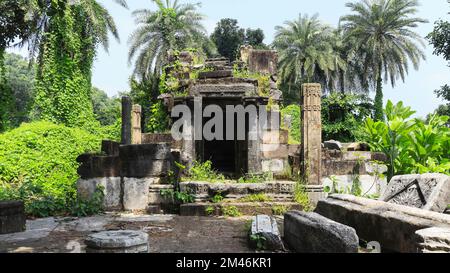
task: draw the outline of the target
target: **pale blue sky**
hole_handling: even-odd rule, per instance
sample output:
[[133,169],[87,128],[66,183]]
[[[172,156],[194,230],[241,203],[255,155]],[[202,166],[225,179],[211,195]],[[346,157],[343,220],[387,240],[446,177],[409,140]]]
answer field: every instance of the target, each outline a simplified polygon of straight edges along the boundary
[[[307,13],[311,15],[317,12],[322,21],[336,27],[340,17],[350,11],[344,6],[348,0],[224,0],[209,0],[197,1],[190,2],[202,2],[200,12],[207,16],[204,25],[210,34],[213,30],[216,24],[221,18],[234,18],[238,20],[241,27],[259,28],[263,29],[266,35],[266,43],[270,43],[273,39],[275,26],[280,25],[285,21],[297,18],[299,13]],[[111,96],[116,95],[118,91],[125,91],[129,89],[128,81],[132,71],[127,59],[128,47],[128,38],[135,28],[134,20],[131,15],[132,10],[144,8],[156,9],[151,0],[127,0],[131,10],[124,9],[110,0],[100,0],[108,9],[114,18],[120,33],[121,43],[111,42],[109,53],[99,50],[93,73],[93,84],[106,92]],[[442,58],[432,55],[432,46],[426,46],[427,61],[423,62],[418,71],[411,71],[405,82],[400,81],[394,89],[386,84],[385,91],[385,100],[390,99],[396,102],[402,100],[405,104],[413,107],[418,112],[417,116],[423,116],[435,110],[442,101],[436,98],[433,91],[446,83],[450,83],[450,69]],[[434,22],[440,18],[450,20],[450,6],[446,0],[421,0],[418,16],[428,19],[430,23],[421,25],[417,30],[420,35],[425,36],[432,31]]]

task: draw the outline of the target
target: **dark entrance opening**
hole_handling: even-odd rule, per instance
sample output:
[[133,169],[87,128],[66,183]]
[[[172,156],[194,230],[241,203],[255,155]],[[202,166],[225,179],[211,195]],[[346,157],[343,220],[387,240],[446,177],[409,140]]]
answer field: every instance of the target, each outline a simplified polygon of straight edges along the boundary
[[[226,99],[222,98],[212,99],[211,98],[203,99],[203,109],[209,105],[216,105],[222,108],[223,114],[223,130],[224,134],[223,136],[224,140],[215,140],[209,141],[205,139],[197,143],[198,156],[202,162],[210,160],[214,169],[230,178],[236,178],[240,177],[248,171],[247,163],[248,149],[246,140],[242,141],[237,141],[237,115],[234,116],[234,134],[235,132],[234,140],[226,140],[227,124],[226,106],[231,105],[235,106],[241,104],[241,99]],[[203,118],[203,127],[208,121],[212,118]]]

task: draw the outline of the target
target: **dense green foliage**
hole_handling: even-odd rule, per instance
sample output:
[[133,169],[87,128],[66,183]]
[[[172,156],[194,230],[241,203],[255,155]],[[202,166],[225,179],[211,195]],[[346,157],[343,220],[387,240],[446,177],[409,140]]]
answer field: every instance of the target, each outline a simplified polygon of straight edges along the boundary
[[283,129],[287,129],[289,132],[289,144],[299,144],[301,141],[301,109],[299,105],[293,104],[286,107],[284,107],[281,111],[281,115],[283,120],[284,122],[287,116],[290,116],[290,126],[288,126],[283,122],[282,127]]
[[367,117],[372,117],[373,104],[367,96],[363,95],[336,93],[333,93],[322,98],[322,124],[323,122],[322,132],[324,140],[335,140],[343,142],[352,142],[360,140],[363,136],[363,133],[360,126]]
[[86,152],[97,151],[101,145],[101,139],[108,137],[100,133],[92,134],[80,129],[66,127],[62,125],[57,125],[47,122],[35,122],[37,123],[24,124],[18,128],[0,135],[0,200],[11,199],[19,199],[25,202],[28,215],[45,216],[70,212],[76,204],[76,189],[75,185],[78,178],[77,172],[78,164],[75,159],[81,154]]
[[418,11],[417,8],[419,4],[417,0],[375,0],[373,1],[364,1],[348,3],[345,5],[352,10],[352,14],[341,17],[342,26],[347,41],[353,44],[352,52],[355,57],[362,61],[363,68],[361,69],[362,73],[360,77],[363,81],[363,87],[366,83],[374,85],[376,91],[375,106],[375,119],[380,120],[384,119],[382,110],[383,102],[383,93],[382,89],[383,79],[386,83],[389,79],[393,87],[400,77],[403,81],[409,70],[409,61],[417,71],[421,59],[425,59],[425,55],[420,46],[424,46],[423,39],[413,30],[421,23],[426,23],[427,21],[418,17],[414,17]]
[[23,122],[30,121],[28,116],[31,105],[33,101],[34,91],[34,69],[29,67],[27,60],[19,55],[13,54],[5,54],[5,74],[6,84],[11,91],[12,98],[13,98],[11,106],[7,116],[10,128],[14,128],[19,126]]
[[259,29],[252,29],[250,28],[246,29],[240,28],[236,19],[226,18],[220,20],[217,25],[214,31],[211,35],[211,39],[215,44],[220,55],[227,58],[232,61],[235,61],[238,57],[240,53],[239,50],[242,45],[246,44],[251,46],[257,49],[267,49],[267,47],[264,43],[265,36],[263,30]]
[[[428,41],[429,39],[430,44],[434,46],[434,54],[439,56],[443,56],[444,59],[450,62],[450,22],[441,20],[435,22],[434,30],[427,36]],[[447,84],[435,91],[438,97],[443,99],[447,101],[447,104],[439,106],[439,108],[435,111],[439,115],[445,115],[450,116],[450,86]],[[450,122],[446,124],[450,126]],[[450,0],[448,1],[450,4]]]
[[402,102],[395,105],[390,101],[386,105],[385,114],[388,121],[375,121],[369,118],[365,121],[365,128],[367,135],[367,140],[373,150],[385,153],[389,159],[389,178],[395,175],[402,174],[435,172],[440,173],[450,173],[450,128],[444,126],[450,117],[433,115],[427,124],[423,120],[410,118],[415,112],[409,107],[405,107]]
[[93,86],[92,91],[92,97],[93,109],[96,120],[99,121],[102,126],[107,126],[115,124],[121,117],[121,104],[120,99],[115,97],[109,98],[107,94],[103,91]]

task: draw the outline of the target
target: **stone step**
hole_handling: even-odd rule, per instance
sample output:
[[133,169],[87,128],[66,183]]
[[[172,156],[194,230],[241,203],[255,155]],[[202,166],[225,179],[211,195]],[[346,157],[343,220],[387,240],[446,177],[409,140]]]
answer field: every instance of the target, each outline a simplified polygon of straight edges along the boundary
[[[184,204],[180,206],[180,215],[183,216],[238,216],[275,215],[281,215],[288,211],[293,210],[304,210],[300,204],[293,202],[265,202],[243,203],[208,203],[198,203]],[[231,212],[236,211],[240,214],[236,215],[227,215],[226,211]]]

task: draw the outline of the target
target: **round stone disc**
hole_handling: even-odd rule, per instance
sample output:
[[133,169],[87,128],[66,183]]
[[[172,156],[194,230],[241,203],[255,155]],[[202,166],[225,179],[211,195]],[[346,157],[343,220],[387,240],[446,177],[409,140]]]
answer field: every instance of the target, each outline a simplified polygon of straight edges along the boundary
[[148,244],[148,234],[144,232],[139,231],[123,230],[118,231],[109,231],[101,232],[89,235],[85,240],[85,244],[89,247],[99,249],[105,249],[128,248]]

